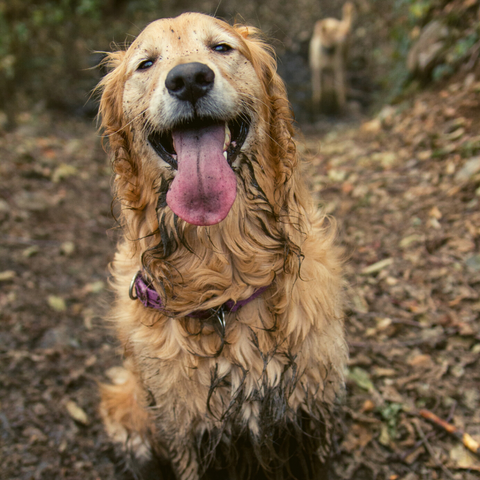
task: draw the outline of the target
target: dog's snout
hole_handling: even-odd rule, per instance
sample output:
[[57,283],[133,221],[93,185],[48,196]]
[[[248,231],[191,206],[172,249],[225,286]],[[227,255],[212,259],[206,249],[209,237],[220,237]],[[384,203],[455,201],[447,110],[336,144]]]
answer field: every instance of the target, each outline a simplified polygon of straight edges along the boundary
[[194,62],[178,65],[169,72],[166,79],[165,84],[170,94],[179,99],[189,101],[194,105],[198,99],[204,96],[213,88],[215,75],[212,69],[206,65],[198,62]]

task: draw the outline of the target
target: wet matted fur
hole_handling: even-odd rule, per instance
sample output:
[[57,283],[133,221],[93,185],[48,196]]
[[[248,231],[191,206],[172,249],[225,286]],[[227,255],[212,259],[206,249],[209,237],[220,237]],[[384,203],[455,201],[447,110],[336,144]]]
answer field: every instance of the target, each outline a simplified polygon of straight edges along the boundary
[[[111,268],[116,299],[111,318],[125,354],[124,370],[111,385],[102,386],[101,414],[111,439],[122,445],[126,462],[137,477],[155,464],[161,473],[151,478],[206,479],[295,478],[304,479],[326,479],[334,402],[343,385],[343,371],[347,355],[343,329],[342,252],[335,242],[335,225],[316,209],[302,181],[294,142],[290,106],[271,51],[254,28],[227,24],[205,15],[191,13],[151,23],[126,50],[109,54],[110,71],[100,84],[102,129],[113,154],[116,196],[120,205],[124,234]],[[137,271],[157,290],[164,308],[146,308],[141,301],[129,299],[129,284]],[[204,320],[187,316],[192,312],[219,308],[228,301],[242,302],[242,307],[225,315],[224,329],[218,315]],[[226,138],[210,139],[211,131]]]

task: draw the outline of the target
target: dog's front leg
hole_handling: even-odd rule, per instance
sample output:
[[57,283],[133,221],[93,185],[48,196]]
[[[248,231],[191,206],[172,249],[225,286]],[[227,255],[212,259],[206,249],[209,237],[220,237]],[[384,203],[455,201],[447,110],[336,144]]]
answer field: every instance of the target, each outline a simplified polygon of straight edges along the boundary
[[335,64],[335,87],[337,98],[338,106],[341,111],[345,108],[346,100],[346,94],[345,65],[340,55],[338,55]]
[[312,70],[312,96],[314,111],[318,111],[321,103],[322,91],[321,76],[322,78],[321,67],[314,67]]

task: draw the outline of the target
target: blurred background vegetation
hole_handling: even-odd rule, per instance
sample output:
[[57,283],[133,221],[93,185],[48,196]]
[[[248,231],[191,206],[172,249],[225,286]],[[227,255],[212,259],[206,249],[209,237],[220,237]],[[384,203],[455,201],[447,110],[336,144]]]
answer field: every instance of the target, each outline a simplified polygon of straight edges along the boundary
[[[260,27],[273,42],[279,57],[279,70],[287,85],[297,118],[301,121],[307,119],[310,91],[308,65],[308,43],[315,21],[322,17],[339,16],[343,0],[267,0],[260,2],[255,0],[121,0],[0,0],[0,96],[3,127],[14,126],[18,112],[45,109],[61,111],[94,118],[97,103],[89,95],[103,73],[98,66],[102,58],[101,52],[128,45],[147,23],[161,17],[177,15],[185,11],[198,11],[216,15],[230,22],[236,21]],[[460,65],[471,69],[475,67],[480,49],[479,39],[478,0],[355,0],[356,18],[350,50],[349,73],[350,97],[363,112],[385,99],[393,101],[407,91],[433,81],[440,81],[456,73]],[[406,65],[408,53],[426,25],[434,19],[441,22],[440,50],[426,72],[409,72]]]

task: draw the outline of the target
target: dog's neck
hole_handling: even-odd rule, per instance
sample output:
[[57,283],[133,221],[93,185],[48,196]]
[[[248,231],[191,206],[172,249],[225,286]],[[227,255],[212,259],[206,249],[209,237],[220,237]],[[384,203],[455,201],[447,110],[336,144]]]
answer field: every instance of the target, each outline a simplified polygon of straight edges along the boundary
[[[168,315],[169,314],[166,310],[161,297],[155,289],[152,283],[145,279],[141,271],[138,271],[132,279],[129,290],[129,295],[132,300],[139,300],[147,308],[151,308],[159,310]],[[258,289],[249,297],[239,301],[229,300],[222,304],[218,307],[192,311],[185,316],[202,320],[208,319],[215,315],[223,315],[227,313],[234,313],[242,307],[249,303],[266,291],[271,285],[267,285]]]
[[333,56],[335,53],[337,46],[337,45],[326,46],[322,44],[321,49],[322,47],[322,53],[323,53],[328,56]]

